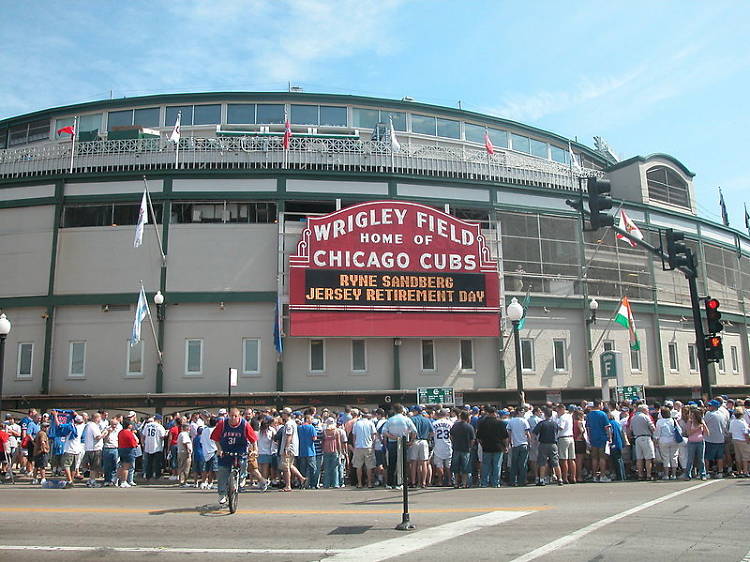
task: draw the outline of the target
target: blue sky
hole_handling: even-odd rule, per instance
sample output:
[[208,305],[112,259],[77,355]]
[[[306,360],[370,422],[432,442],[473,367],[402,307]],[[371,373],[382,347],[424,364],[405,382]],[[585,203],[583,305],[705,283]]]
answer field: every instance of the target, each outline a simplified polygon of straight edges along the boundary
[[716,186],[723,187],[733,227],[743,229],[742,204],[750,201],[750,172],[746,167],[750,122],[747,99],[750,88],[750,2],[640,1],[617,2],[381,0],[375,2],[323,0],[267,0],[148,2],[16,2],[0,0],[0,69],[0,118],[60,105],[106,98],[173,92],[224,90],[285,91],[288,80],[310,92],[347,93],[401,99],[405,94],[423,102],[455,107],[460,99],[464,108],[521,121],[593,145],[592,136],[602,135],[622,158],[656,152],[671,153],[695,173],[700,216],[720,221]]

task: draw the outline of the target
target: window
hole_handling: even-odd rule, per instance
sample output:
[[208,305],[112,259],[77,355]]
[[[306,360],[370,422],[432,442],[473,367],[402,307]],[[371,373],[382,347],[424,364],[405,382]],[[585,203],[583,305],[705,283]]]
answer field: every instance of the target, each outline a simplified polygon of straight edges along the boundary
[[319,106],[319,126],[330,126],[347,127],[347,108],[338,106]]
[[615,346],[614,341],[610,340],[605,340],[603,343],[603,349],[606,353],[606,351],[611,351],[615,350]]
[[50,124],[49,120],[40,120],[12,127],[8,131],[8,146],[10,147],[30,143],[35,141],[44,140],[49,138]]
[[134,345],[130,345],[129,340],[127,343],[127,367],[126,376],[141,376],[143,373],[143,340]]
[[189,105],[184,106],[166,106],[165,126],[169,127],[173,127],[176,121],[178,114],[181,114],[180,121],[181,126],[189,126],[193,125],[193,106]]
[[276,207],[274,203],[256,202],[209,201],[205,202],[195,202],[173,203],[172,209],[171,223],[257,223],[268,224],[276,221]]
[[303,105],[291,104],[291,122],[297,124],[307,124],[318,125],[318,105]]
[[256,122],[259,124],[283,124],[285,117],[283,104],[257,104],[257,118]]
[[490,128],[484,129],[486,127],[469,123],[465,123],[465,140],[477,143],[484,144],[484,139],[485,131],[486,129],[494,148],[507,148],[507,132],[501,130]]
[[243,374],[260,374],[260,339],[256,338],[245,338],[243,341]]
[[695,345],[689,344],[688,347],[688,354],[689,368],[690,372],[697,372],[698,370],[697,351]]
[[[61,228],[133,225],[137,224],[140,208],[140,203],[120,203],[114,204],[78,205],[73,204],[64,206]],[[157,224],[161,224],[162,204],[153,204],[154,212],[157,218]],[[154,221],[149,208],[149,222]]]
[[310,340],[310,352],[309,361],[310,372],[317,373],[325,371],[325,344],[324,340],[317,339],[315,340]]
[[[96,114],[92,114],[79,116],[77,130],[78,136],[80,139],[82,133],[97,133],[100,129],[102,116],[101,112]],[[66,133],[57,134],[58,130],[64,127],[73,125],[74,117],[69,117],[67,118],[57,119],[54,128],[56,139],[70,139],[70,136]]]
[[515,150],[526,153],[530,153],[530,139],[527,137],[515,134],[512,134],[511,137],[512,149]]
[[550,146],[550,151],[551,159],[556,162],[564,164],[568,164],[569,158],[567,150],[551,145]]
[[255,104],[228,104],[227,111],[227,123],[232,124],[255,124],[255,111],[256,107]]
[[28,379],[32,378],[33,343],[19,343],[18,346],[17,373],[17,379]]
[[393,121],[394,129],[398,131],[406,131],[406,114],[402,112],[361,108],[353,108],[352,113],[352,126],[355,127],[369,128],[374,129],[379,122],[388,125],[391,118]]
[[203,339],[187,339],[185,347],[185,375],[202,375],[202,363]]
[[554,371],[567,371],[566,358],[566,340],[562,339],[554,339],[553,342],[554,366]]
[[352,364],[352,372],[364,372],[367,370],[366,359],[366,344],[365,340],[352,340],[351,356]]
[[718,371],[723,374],[727,371],[726,370],[725,359],[723,358],[719,360],[718,365]]
[[546,143],[532,139],[530,139],[530,151],[532,155],[538,157],[546,159],[548,158],[548,146]]
[[670,371],[679,371],[679,366],[677,344],[676,342],[670,342],[668,345],[668,351],[669,365]]
[[522,371],[526,371],[529,372],[534,371],[535,367],[534,362],[534,340],[525,338],[520,340],[521,354],[521,363]]
[[436,121],[435,117],[415,114],[411,114],[412,132],[427,135],[436,136]]
[[85,375],[85,365],[86,345],[86,341],[71,341],[69,347],[69,377],[74,378],[83,378]]
[[641,362],[641,353],[640,349],[630,349],[631,372],[638,372],[642,371]]
[[687,183],[673,170],[664,166],[657,166],[650,168],[647,172],[647,182],[650,199],[675,205],[690,209],[690,203]]
[[473,340],[460,340],[460,360],[461,370],[468,371],[474,371],[473,346]]
[[435,369],[434,340],[421,340],[421,367],[422,371],[434,371]]
[[209,105],[195,105],[193,108],[194,113],[193,120],[193,125],[208,125],[221,123],[221,104],[211,104]]
[[437,118],[437,135],[441,137],[460,139],[460,122],[458,121],[440,118]]
[[5,128],[1,129],[0,130],[0,149],[5,149],[7,146],[7,138],[8,130]]
[[132,110],[126,110],[124,111],[113,111],[108,113],[108,131],[112,131],[116,127],[132,126]]
[[160,110],[157,106],[153,108],[147,108],[133,109],[121,111],[113,111],[108,113],[108,131],[112,131],[117,127],[127,127],[131,126],[150,127],[159,127]]
[[732,372],[737,374],[739,370],[738,351],[736,346],[731,346],[730,350],[731,362]]

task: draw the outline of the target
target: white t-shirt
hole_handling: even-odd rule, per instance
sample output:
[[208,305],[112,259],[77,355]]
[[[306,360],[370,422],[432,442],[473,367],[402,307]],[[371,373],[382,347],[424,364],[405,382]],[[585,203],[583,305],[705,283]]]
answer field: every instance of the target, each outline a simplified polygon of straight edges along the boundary
[[205,427],[205,423],[203,419],[199,418],[198,419],[189,423],[190,428],[189,433],[191,438],[195,438],[198,433],[198,428]]
[[267,429],[258,431],[258,455],[269,455],[273,454],[274,442],[274,437],[278,429],[270,425]]
[[663,444],[673,443],[675,442],[674,435],[674,429],[677,422],[671,418],[661,418],[660,416],[655,425],[655,431],[653,437]]
[[352,429],[352,433],[354,440],[354,448],[363,448],[368,449],[373,447],[373,435],[376,431],[375,425],[373,424],[371,420],[364,418],[360,418],[354,425]]
[[511,446],[516,447],[523,445],[528,445],[528,437],[526,432],[529,431],[530,427],[528,421],[522,417],[513,417],[508,422],[507,428],[510,433],[511,439]]
[[188,432],[182,431],[178,435],[177,442],[178,452],[192,452],[192,440]]
[[86,424],[82,423],[78,424],[74,424],[76,431],[75,437],[69,436],[66,440],[64,446],[64,453],[81,454],[85,452],[83,444],[81,440],[82,435]]
[[450,430],[454,423],[448,418],[439,418],[433,422],[434,442],[434,447],[433,451],[435,456],[440,459],[449,459],[452,455],[452,444],[450,440]]
[[747,435],[750,434],[750,429],[747,423],[744,419],[740,418],[733,418],[729,425],[729,429],[733,440],[745,441]]
[[557,422],[559,430],[558,433],[558,438],[565,437],[573,437],[573,423],[572,414],[566,413],[558,417]]
[[6,426],[6,430],[9,434],[8,445],[11,448],[16,448],[18,444],[18,438],[11,432],[21,433],[21,428],[19,424],[14,423]]
[[104,444],[101,438],[100,439],[102,433],[99,426],[96,422],[90,421],[86,425],[84,433],[84,441],[85,451],[98,451],[102,450]]
[[724,417],[720,411],[709,411],[704,415],[704,420],[709,430],[709,435],[705,436],[705,441],[711,443],[723,443],[725,430],[727,429]]
[[212,427],[208,427],[203,430],[200,437],[200,441],[204,458],[205,462],[206,461],[210,460],[215,454],[217,450],[216,442],[211,439],[211,434],[214,428]]
[[283,437],[281,454],[286,454],[290,454],[297,457],[299,453],[298,431],[296,422],[290,418],[280,430],[284,431],[284,437]]
[[156,422],[147,422],[144,426],[141,432],[143,439],[143,452],[149,454],[163,451],[164,443],[164,438],[166,434],[166,429],[160,424]]

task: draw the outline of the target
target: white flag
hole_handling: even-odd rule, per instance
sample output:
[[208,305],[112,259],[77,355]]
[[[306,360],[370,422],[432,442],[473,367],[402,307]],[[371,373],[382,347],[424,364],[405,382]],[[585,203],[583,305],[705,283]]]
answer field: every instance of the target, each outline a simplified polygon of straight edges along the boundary
[[400,152],[400,144],[396,137],[395,130],[393,124],[392,117],[389,117],[390,129],[390,141],[391,147],[393,152]]
[[133,346],[137,344],[141,339],[141,323],[149,313],[148,304],[143,286],[141,286],[135,317],[130,340],[130,345]]
[[181,134],[180,126],[181,120],[181,112],[179,112],[172,132],[168,140],[175,143],[179,143]]
[[575,154],[573,153],[572,148],[570,141],[568,143],[569,153],[569,157],[571,165],[573,169],[580,170],[581,166]]
[[138,221],[136,227],[134,243],[134,248],[141,247],[143,235],[145,225],[148,224],[147,199],[147,192],[145,188],[139,211]]
[[[619,216],[619,222],[618,227],[640,240],[643,240],[643,234],[637,226],[627,214],[624,209],[621,209]],[[637,244],[619,233],[617,233],[616,238],[624,241],[634,248],[638,246]]]

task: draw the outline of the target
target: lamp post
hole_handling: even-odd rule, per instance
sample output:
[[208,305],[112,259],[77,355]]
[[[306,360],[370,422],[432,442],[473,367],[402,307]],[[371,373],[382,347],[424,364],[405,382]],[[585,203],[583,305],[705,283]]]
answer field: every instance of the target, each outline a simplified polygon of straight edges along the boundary
[[11,329],[11,323],[4,313],[0,315],[0,414],[2,414],[3,381],[4,369],[5,341]]
[[519,406],[525,404],[525,395],[522,375],[521,354],[519,334],[519,323],[524,314],[523,307],[514,296],[507,308],[507,314],[513,325],[514,344],[516,359],[516,383],[518,392]]
[[590,313],[590,317],[586,323],[592,324],[590,323],[596,323],[596,314],[599,305],[595,298],[591,298],[589,305]]
[[157,310],[157,318],[160,322],[164,320],[164,313],[163,304],[165,299],[163,295],[160,290],[154,295],[154,302],[156,306]]
[[165,298],[159,289],[154,296],[154,301],[157,310],[158,332],[157,345],[158,343],[158,360],[156,370],[155,392],[159,394],[163,393],[163,357],[161,351],[163,344],[163,331],[165,316],[165,307],[164,302]]

